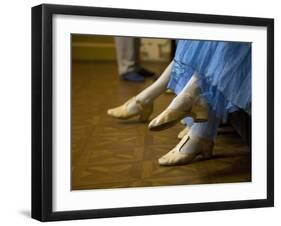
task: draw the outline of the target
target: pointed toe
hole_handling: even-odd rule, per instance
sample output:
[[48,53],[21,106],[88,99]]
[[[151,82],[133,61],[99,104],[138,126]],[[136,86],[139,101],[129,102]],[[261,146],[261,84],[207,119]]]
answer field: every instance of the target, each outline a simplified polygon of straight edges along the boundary
[[[135,99],[137,98],[133,97],[124,104],[118,107],[110,109],[107,110],[107,115],[108,115],[114,118],[121,119],[126,120],[124,119],[129,119],[136,116],[139,116],[139,120],[142,122],[146,122],[149,118],[153,110],[153,104],[145,104]],[[129,111],[128,108],[128,107],[131,103],[132,104],[136,107],[135,108],[133,111]]]
[[113,109],[108,109],[107,111],[107,115],[112,116],[113,114]]
[[158,164],[162,166],[168,165],[167,164],[167,163],[166,159],[162,157],[163,158],[159,158],[158,160]]
[[152,129],[158,126],[156,125],[158,125],[162,122],[159,122],[158,118],[153,119],[149,124],[148,127],[150,130],[154,130]]

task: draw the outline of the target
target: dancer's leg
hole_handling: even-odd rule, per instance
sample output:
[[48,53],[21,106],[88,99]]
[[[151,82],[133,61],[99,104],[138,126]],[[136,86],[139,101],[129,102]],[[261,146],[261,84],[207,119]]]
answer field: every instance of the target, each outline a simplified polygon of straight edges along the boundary
[[170,77],[172,65],[172,61],[158,79],[157,81],[156,81],[151,85],[136,96],[132,98],[124,104],[116,108],[110,109],[108,110],[107,114],[115,118],[123,119],[127,119],[137,115],[143,115],[142,119],[140,120],[145,121],[147,121],[149,116],[152,112],[153,106],[153,101],[161,94],[165,91]]
[[195,72],[189,81],[182,90],[173,100],[168,107],[168,108],[172,109],[176,109],[180,111],[187,111],[194,102],[198,97],[201,93],[201,90],[197,82],[199,79],[199,75],[196,73]]
[[136,96],[136,99],[144,103],[150,103],[152,102],[166,90],[170,77],[173,61],[166,67],[166,68],[159,78],[151,85],[144,90]]

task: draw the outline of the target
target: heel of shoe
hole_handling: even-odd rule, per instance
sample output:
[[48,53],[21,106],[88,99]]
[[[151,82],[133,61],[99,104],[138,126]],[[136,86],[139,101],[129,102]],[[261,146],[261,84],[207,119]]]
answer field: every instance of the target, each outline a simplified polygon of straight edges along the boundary
[[148,106],[144,107],[141,113],[139,118],[140,122],[147,122],[149,119],[153,111],[153,105]]

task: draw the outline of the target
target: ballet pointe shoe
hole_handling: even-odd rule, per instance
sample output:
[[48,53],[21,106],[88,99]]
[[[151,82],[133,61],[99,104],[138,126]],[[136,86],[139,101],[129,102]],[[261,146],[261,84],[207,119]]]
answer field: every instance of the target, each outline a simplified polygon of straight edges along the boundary
[[194,122],[204,122],[208,120],[209,107],[207,102],[202,98],[198,98],[197,101],[192,104],[188,111],[182,111],[175,109],[170,108],[166,108],[162,113],[150,122],[148,128],[153,131],[158,131],[166,129],[171,127],[178,123],[181,120],[186,117],[192,117]]
[[[213,141],[208,140],[203,138],[199,138],[196,136],[185,135],[178,145],[165,155],[158,159],[158,161],[159,165],[164,166],[171,166],[187,164],[191,163],[197,156],[201,155],[203,159],[207,159],[211,158],[214,144]],[[194,141],[198,144],[195,146],[193,151],[189,153],[185,153],[180,151],[182,147],[185,143],[190,141],[190,139],[196,140]]]
[[184,136],[188,134],[189,129],[190,128],[186,127],[181,131],[180,131],[177,137],[180,141]]
[[[124,120],[132,118],[136,116],[139,116],[139,120],[142,122],[146,122],[150,119],[149,118],[153,111],[153,104],[144,104],[140,101],[136,100],[136,98],[134,97],[130,99],[122,105],[118,107],[111,109],[108,110],[107,113],[111,117]],[[133,113],[130,113],[127,109],[128,105],[132,103],[133,102],[135,102],[137,109],[137,111]]]

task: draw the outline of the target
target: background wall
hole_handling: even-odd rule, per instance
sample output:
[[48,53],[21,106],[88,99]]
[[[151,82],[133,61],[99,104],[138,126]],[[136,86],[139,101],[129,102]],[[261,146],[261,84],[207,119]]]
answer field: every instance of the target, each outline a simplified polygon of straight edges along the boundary
[[[1,79],[0,86],[0,148],[1,152],[0,165],[0,176],[1,180],[0,191],[0,224],[5,226],[14,225],[39,225],[39,222],[29,218],[30,210],[30,164],[31,115],[31,75],[30,63],[31,33],[31,22],[30,7],[43,1],[30,0],[24,1],[3,1],[1,6],[0,65],[0,75]],[[281,187],[280,167],[281,131],[281,121],[279,115],[281,115],[280,99],[281,95],[281,89],[276,90],[275,101],[275,128],[276,152],[275,159],[276,165],[275,169],[276,175],[276,208],[268,208],[197,213],[161,215],[137,217],[76,221],[52,223],[52,225],[158,225],[174,225],[178,224],[193,225],[226,225],[230,226],[245,225],[265,225],[270,222],[280,221],[281,201],[280,193]],[[92,0],[71,0],[47,1],[46,3],[82,5],[127,8],[133,8],[168,11],[176,11],[198,13],[225,14],[243,16],[270,17],[275,18],[275,62],[279,63],[281,58],[281,48],[280,44],[281,36],[280,23],[281,19],[280,8],[277,0],[257,1],[249,1],[239,0],[233,1],[215,0],[211,1],[205,0],[189,1],[185,0],[161,1],[144,0],[140,1]],[[275,73],[275,85],[281,84],[280,75],[281,71],[280,64],[276,64]],[[276,223],[269,224],[276,225]]]
[[[76,34],[72,36],[72,56],[74,60],[83,61],[112,61],[116,62],[117,58],[116,53],[116,48],[114,38],[114,36],[109,36],[87,35]],[[141,61],[148,61],[153,62],[157,61],[166,62],[170,61],[171,57],[171,40],[164,39],[141,38],[140,43],[140,52],[139,56]]]

